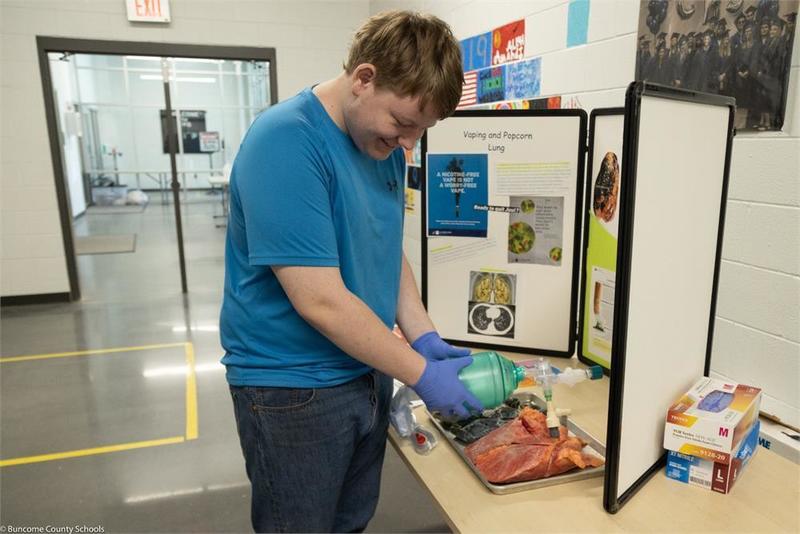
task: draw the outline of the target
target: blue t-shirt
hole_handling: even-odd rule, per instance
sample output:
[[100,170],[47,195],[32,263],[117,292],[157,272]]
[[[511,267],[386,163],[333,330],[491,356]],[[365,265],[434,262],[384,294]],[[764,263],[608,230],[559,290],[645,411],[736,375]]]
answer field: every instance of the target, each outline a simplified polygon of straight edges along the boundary
[[402,260],[402,243],[404,156],[399,148],[386,161],[377,161],[360,152],[350,137],[338,128],[310,88],[264,112],[253,123],[243,141],[232,169],[230,185],[230,211],[226,242],[224,299],[219,323],[228,383],[241,386],[327,387],[343,383],[370,371],[369,367],[347,355],[305,321],[293,307],[270,267],[280,265],[338,267],[346,287],[370,307],[389,329],[394,326]]

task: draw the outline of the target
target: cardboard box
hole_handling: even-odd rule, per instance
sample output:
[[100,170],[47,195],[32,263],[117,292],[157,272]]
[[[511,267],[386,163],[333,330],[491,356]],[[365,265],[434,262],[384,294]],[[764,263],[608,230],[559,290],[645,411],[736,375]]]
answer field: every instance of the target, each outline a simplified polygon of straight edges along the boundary
[[684,395],[670,407],[666,419],[664,442],[664,448],[682,454],[706,459],[727,464],[743,438],[748,435],[753,425],[757,421],[761,398],[761,390],[754,387],[705,377],[701,379]]
[[749,433],[740,443],[732,455],[728,463],[718,462],[684,454],[673,451],[668,451],[666,473],[668,478],[721,493],[726,494],[730,492],[735,482],[739,479],[744,468],[758,449],[760,422],[756,420]]
[[769,420],[762,417],[759,441],[760,446],[770,450],[781,456],[788,459],[796,464],[800,465],[800,442],[792,437],[798,435],[797,431]]

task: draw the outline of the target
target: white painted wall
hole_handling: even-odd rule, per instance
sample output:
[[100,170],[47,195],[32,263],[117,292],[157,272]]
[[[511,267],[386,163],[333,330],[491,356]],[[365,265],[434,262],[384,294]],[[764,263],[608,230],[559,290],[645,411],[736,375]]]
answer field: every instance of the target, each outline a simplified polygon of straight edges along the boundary
[[69,288],[47,132],[35,40],[36,35],[97,39],[276,47],[279,99],[291,96],[306,86],[339,74],[352,33],[369,14],[368,0],[291,1],[287,0],[170,0],[172,22],[168,25],[128,23],[123,0],[0,0],[0,160],[0,187],[2,223],[0,227],[0,296],[10,296],[67,292]]
[[[712,364],[713,375],[760,386],[765,392],[762,409],[797,427],[800,423],[800,107],[798,85],[800,62],[800,36],[795,37],[784,131],[738,135],[734,142]],[[493,1],[487,0],[371,1],[371,14],[387,9],[417,9],[434,13],[449,23],[460,40],[525,17],[526,21],[526,57],[542,56],[542,97],[562,95],[562,107],[582,107],[588,112],[597,107],[623,106],[625,87],[634,79],[636,36],[640,0],[590,0],[588,44],[566,49],[567,0]],[[419,235],[406,231],[406,247],[409,260],[419,257]]]

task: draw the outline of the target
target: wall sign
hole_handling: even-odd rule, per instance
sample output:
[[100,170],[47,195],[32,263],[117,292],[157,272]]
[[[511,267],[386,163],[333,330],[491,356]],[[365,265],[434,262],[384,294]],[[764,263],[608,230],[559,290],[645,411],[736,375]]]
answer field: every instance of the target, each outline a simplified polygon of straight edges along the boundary
[[199,146],[200,152],[218,152],[221,148],[220,136],[219,132],[211,132],[204,131],[198,132],[199,140]]
[[[182,132],[182,153],[202,153],[200,138],[200,134],[206,131],[205,110],[180,110],[181,127],[179,131],[175,113],[175,109],[172,112],[172,126],[175,137],[175,145],[179,152],[181,147],[178,143],[178,132]],[[169,153],[169,149],[167,133],[166,112],[163,108],[160,112],[162,131],[162,139],[163,151],[165,154]]]
[[490,68],[479,71],[478,75],[477,90],[477,99],[478,103],[488,103],[503,100],[505,99],[505,65]]
[[521,19],[495,29],[492,33],[492,65],[498,65],[517,60],[523,59],[525,50],[525,20]]
[[540,94],[541,80],[541,58],[521,61],[505,65],[506,75],[504,100],[520,100],[537,96]]
[[492,32],[486,32],[486,33],[468,38],[461,41],[463,64],[463,69],[466,71],[475,70],[487,67],[491,65],[492,45]]
[[127,14],[128,20],[134,22],[143,22],[168,23],[171,21],[169,5],[169,0],[126,0]]

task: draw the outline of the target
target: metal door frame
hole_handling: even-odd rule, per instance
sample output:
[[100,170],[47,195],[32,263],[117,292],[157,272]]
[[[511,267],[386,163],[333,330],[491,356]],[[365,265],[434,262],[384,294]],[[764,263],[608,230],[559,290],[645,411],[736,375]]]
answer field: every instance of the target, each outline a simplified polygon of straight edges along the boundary
[[[51,158],[53,168],[64,248],[70,285],[70,300],[79,300],[80,292],[70,206],[63,169],[50,67],[48,57],[48,52],[65,52],[104,55],[127,55],[213,59],[254,61],[266,61],[269,65],[270,105],[277,103],[277,70],[275,49],[264,47],[242,47],[151,42],[96,40],[42,36],[36,36],[38,58],[43,91]],[[188,292],[183,254],[182,223],[180,216],[180,204],[176,198],[175,204],[182,286],[183,293]],[[171,151],[174,195],[177,181],[174,151]],[[167,113],[171,112],[170,101],[166,98]]]

